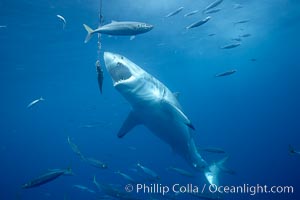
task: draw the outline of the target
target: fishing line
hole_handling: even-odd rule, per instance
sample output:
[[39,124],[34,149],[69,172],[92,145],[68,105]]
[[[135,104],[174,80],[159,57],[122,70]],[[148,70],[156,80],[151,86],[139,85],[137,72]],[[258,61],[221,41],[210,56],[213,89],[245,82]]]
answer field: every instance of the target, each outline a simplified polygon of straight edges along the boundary
[[[100,92],[102,95],[103,78],[103,70],[100,63],[101,51],[102,46],[101,43],[101,35],[102,34],[98,33],[97,50],[97,59],[95,64],[96,68],[98,84]],[[102,8],[102,0],[99,0],[99,24],[98,28],[99,27],[101,26],[103,21]]]

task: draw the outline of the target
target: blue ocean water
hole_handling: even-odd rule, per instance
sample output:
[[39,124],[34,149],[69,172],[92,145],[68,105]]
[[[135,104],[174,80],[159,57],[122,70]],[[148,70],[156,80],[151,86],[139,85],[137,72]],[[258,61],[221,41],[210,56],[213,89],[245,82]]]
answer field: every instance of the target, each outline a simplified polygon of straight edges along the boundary
[[[81,24],[85,23],[94,28],[98,27],[99,0],[58,1],[38,0],[0,0],[0,39],[1,43],[0,76],[1,95],[0,186],[0,199],[89,199],[114,198],[97,189],[92,179],[95,175],[98,182],[120,190],[125,193],[124,187],[129,183],[115,172],[119,170],[133,177],[142,184],[159,184],[171,187],[177,183],[183,185],[192,184],[201,188],[207,182],[200,171],[195,178],[185,177],[166,169],[172,166],[195,172],[182,158],[172,152],[169,146],[157,138],[141,125],[121,139],[117,138],[117,133],[130,110],[130,106],[120,94],[113,88],[111,79],[104,67],[103,52],[108,51],[124,55],[161,81],[173,92],[180,92],[179,101],[196,128],[194,136],[199,147],[215,147],[224,149],[229,156],[225,166],[235,171],[235,175],[220,173],[220,184],[226,186],[237,186],[242,185],[293,186],[293,194],[221,194],[221,199],[299,199],[299,177],[300,156],[289,154],[289,143],[300,151],[299,60],[300,2],[296,0],[224,0],[218,7],[221,11],[211,14],[211,20],[197,28],[186,30],[185,26],[209,16],[201,12],[212,1],[178,0],[137,0],[104,0],[102,9],[105,25],[111,21],[139,21],[154,24],[154,29],[131,40],[128,36],[112,36],[102,35],[101,64],[104,70],[103,95],[99,92],[95,67],[97,56],[97,37],[93,37],[86,45],[83,41],[87,33]],[[75,176],[63,176],[42,186],[30,189],[20,189],[23,184],[51,169],[72,167]],[[81,160],[72,150],[67,141],[68,136],[84,155],[108,164],[108,169],[98,169]],[[131,193],[133,199],[197,199],[188,193],[176,195],[172,191],[166,196]],[[160,176],[160,181],[146,182],[141,171],[135,167],[138,162],[153,170]],[[252,34],[242,38],[240,47],[224,50],[219,47],[235,42],[232,39],[244,34]],[[210,163],[216,162],[225,156],[202,152],[202,156]],[[229,76],[216,78],[215,74],[227,71],[236,68],[236,73]],[[27,110],[27,104],[41,97],[46,99]],[[185,8],[179,13],[169,18],[163,17],[181,6]],[[73,185],[82,185],[92,189],[95,193],[80,190]],[[58,19],[57,14],[64,16],[67,22],[65,29],[62,28],[62,21]],[[196,9],[201,11],[190,17],[182,17],[187,13]],[[250,20],[246,23],[233,24],[242,20]],[[243,6],[236,9],[236,4]]]

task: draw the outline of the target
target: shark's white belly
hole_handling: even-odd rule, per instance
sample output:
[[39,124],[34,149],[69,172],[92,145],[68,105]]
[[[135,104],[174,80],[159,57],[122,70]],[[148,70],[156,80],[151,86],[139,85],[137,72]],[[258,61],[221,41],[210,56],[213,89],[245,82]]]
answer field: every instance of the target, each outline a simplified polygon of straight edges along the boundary
[[159,105],[153,104],[147,107],[142,107],[136,110],[137,112],[137,116],[141,121],[143,125],[149,129],[152,133],[158,137],[163,141],[171,146],[172,150],[177,153],[195,167],[200,167],[206,164],[205,162],[198,153],[196,147],[192,134],[193,134],[190,129],[186,124],[180,122],[180,119],[175,116],[171,116],[159,109]]

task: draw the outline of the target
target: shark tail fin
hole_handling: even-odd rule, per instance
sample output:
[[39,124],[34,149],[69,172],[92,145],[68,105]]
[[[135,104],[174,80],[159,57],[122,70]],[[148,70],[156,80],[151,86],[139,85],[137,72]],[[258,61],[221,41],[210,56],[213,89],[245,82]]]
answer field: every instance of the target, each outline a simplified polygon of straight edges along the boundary
[[226,157],[215,163],[213,163],[209,166],[208,166],[204,172],[206,178],[210,185],[213,185],[211,186],[215,187],[219,186],[219,176],[220,172],[227,172],[226,168],[224,167],[224,163],[228,160],[229,156],[226,156]]
[[86,43],[91,39],[92,35],[94,32],[94,30],[87,25],[85,24],[83,24],[83,25],[87,32],[87,35],[84,42]]
[[66,171],[66,174],[69,175],[73,176],[74,174],[71,167],[68,167]]

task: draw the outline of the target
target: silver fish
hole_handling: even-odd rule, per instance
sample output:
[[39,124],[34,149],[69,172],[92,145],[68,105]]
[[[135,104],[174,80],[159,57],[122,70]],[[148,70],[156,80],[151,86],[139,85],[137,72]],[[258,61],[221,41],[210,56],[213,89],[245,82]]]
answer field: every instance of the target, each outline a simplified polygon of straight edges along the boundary
[[241,20],[233,23],[236,25],[237,24],[242,24],[247,23],[251,20],[247,19],[245,20]]
[[49,182],[61,176],[62,175],[73,175],[71,168],[67,168],[69,169],[58,169],[52,170],[36,178],[35,178],[27,183],[23,184],[22,187],[23,188],[25,189],[30,188],[37,187],[44,184]]
[[222,49],[229,49],[237,47],[241,45],[241,43],[232,43],[234,44],[230,44],[220,47]]
[[300,151],[296,151],[292,145],[289,145],[289,151],[291,154],[295,154],[300,155]]
[[70,137],[68,137],[67,140],[69,145],[74,153],[80,157],[82,159],[84,159],[84,156],[83,155],[76,144],[71,141]]
[[128,193],[124,192],[124,188],[120,189],[113,185],[107,184],[105,184],[97,182],[96,178],[94,175],[93,182],[95,184],[99,191],[100,191],[111,197],[118,199],[127,200],[133,200],[136,198],[134,198]]
[[141,22],[124,21],[120,22],[113,21],[109,24],[107,24],[98,28],[94,30],[87,25],[83,24],[84,27],[88,33],[86,37],[85,42],[86,43],[90,40],[93,34],[98,33],[110,35],[127,36],[129,36],[141,34],[145,33],[153,29],[153,25],[148,24]]
[[209,10],[216,7],[224,1],[222,0],[217,0],[213,2],[206,7],[203,11],[203,13],[204,13]]
[[88,188],[88,187],[81,185],[73,185],[73,187],[77,188],[83,191],[86,191],[91,193],[95,193],[95,191],[91,189]]
[[200,10],[196,10],[192,11],[188,13],[187,13],[183,16],[186,17],[194,15],[198,13],[199,11]]
[[139,163],[137,163],[137,165],[143,172],[149,176],[154,179],[159,180],[160,178],[157,174],[157,173],[150,169],[144,166],[143,166]]
[[184,8],[185,7],[181,7],[175,10],[176,11],[171,12],[165,16],[167,18],[175,15],[182,11]]
[[39,97],[41,98],[34,100],[30,103],[27,105],[28,110],[30,108],[31,108],[38,103],[45,100],[43,97]]
[[100,161],[93,158],[84,158],[83,160],[92,166],[97,167],[95,168],[106,169],[108,168],[107,164],[104,163]]
[[252,35],[248,33],[246,34],[240,35],[240,37],[250,37]]
[[220,73],[215,75],[215,77],[219,77],[226,76],[230,75],[236,72],[238,70],[233,69],[235,70],[231,70],[224,72]]
[[56,15],[63,23],[63,29],[65,29],[66,23],[67,23],[65,19],[62,15]]
[[118,174],[128,181],[132,183],[137,183],[133,178],[126,174],[119,171],[118,171],[114,173]]
[[202,25],[209,21],[211,18],[209,15],[207,18],[206,16],[206,18],[191,24],[192,25],[187,26],[186,29],[189,29],[201,26]]
[[167,168],[167,170],[171,170],[178,173],[178,174],[188,177],[194,177],[194,174],[185,170],[178,168],[174,167],[171,167]]
[[203,151],[213,153],[223,154],[226,152],[222,149],[218,148],[199,148],[200,151]]

